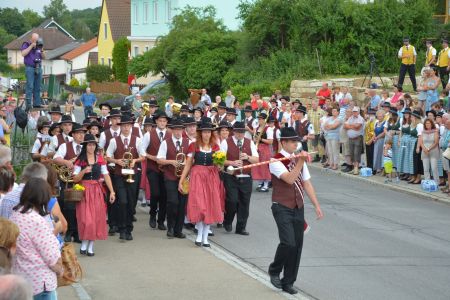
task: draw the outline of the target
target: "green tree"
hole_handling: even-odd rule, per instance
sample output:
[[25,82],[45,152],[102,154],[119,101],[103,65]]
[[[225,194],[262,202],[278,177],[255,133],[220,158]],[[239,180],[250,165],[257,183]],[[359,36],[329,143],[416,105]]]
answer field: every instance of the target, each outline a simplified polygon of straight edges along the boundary
[[87,81],[90,82],[95,81],[99,82],[110,81],[113,73],[112,69],[109,66],[105,65],[91,65],[86,68],[86,73]]
[[43,17],[42,17],[36,12],[30,9],[27,9],[22,11],[22,16],[24,17],[25,23],[25,29],[28,30],[29,30],[37,26],[43,22]]
[[3,48],[4,46],[16,38],[16,36],[7,32],[3,27],[0,27],[0,53],[6,53],[6,49]]
[[128,78],[128,72],[127,68],[128,60],[128,55],[130,47],[130,41],[126,37],[122,37],[116,41],[112,52],[113,70],[116,80],[123,82],[127,82]]
[[25,27],[25,20],[21,13],[19,12],[17,8],[10,8],[6,7],[8,8],[0,9],[0,26],[4,28],[9,34],[12,34],[16,36],[19,36],[28,30]]
[[69,11],[63,0],[51,0],[50,4],[43,7],[43,15],[44,15],[46,19],[53,18],[57,22],[61,24],[64,24],[68,22],[67,17],[70,16]]
[[179,14],[173,18],[171,30],[168,35],[159,38],[155,47],[142,55],[135,57],[129,65],[129,71],[138,76],[145,76],[150,72],[154,74],[164,73],[169,82],[172,93],[177,97],[186,97],[188,88],[208,88],[212,94],[220,93],[222,89],[222,78],[236,59],[236,41],[233,34],[227,30],[221,21],[216,20],[214,8],[210,6],[203,9],[188,7]]

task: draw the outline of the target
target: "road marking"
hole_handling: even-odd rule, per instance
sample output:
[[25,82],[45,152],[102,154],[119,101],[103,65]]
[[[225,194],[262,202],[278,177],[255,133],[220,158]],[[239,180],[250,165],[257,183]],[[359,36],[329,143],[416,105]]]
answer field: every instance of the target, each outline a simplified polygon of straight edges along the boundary
[[[209,251],[215,256],[225,262],[269,288],[280,295],[287,299],[292,299],[311,300],[311,298],[299,290],[299,293],[296,295],[290,295],[276,288],[271,284],[267,274],[258,268],[244,261],[244,260],[233,254],[214,242],[210,240],[211,245],[215,247],[207,248],[202,248],[206,251]],[[193,242],[195,241],[196,235],[192,233],[187,233],[187,238]]]
[[84,288],[80,283],[73,283],[72,286],[76,292],[78,299],[83,300],[92,300],[92,299]]

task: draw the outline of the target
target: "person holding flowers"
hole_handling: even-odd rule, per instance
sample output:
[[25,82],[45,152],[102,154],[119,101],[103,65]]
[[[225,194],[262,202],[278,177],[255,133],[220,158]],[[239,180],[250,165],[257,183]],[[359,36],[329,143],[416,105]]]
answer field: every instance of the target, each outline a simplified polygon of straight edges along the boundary
[[[224,229],[228,232],[232,232],[232,225],[235,215],[237,215],[236,229],[234,233],[242,235],[250,235],[246,230],[247,220],[249,216],[249,209],[252,190],[252,184],[251,169],[247,169],[240,171],[236,171],[232,174],[225,173],[223,177],[226,192]],[[240,167],[259,162],[259,157],[256,146],[251,139],[245,138],[246,129],[244,122],[236,122],[233,126],[233,135],[222,141],[220,145],[222,153],[226,153],[226,161],[224,161],[224,166]]]
[[106,240],[108,235],[106,219],[106,208],[104,200],[104,192],[100,178],[102,174],[110,193],[109,200],[112,204],[115,200],[115,194],[107,168],[107,163],[103,156],[98,153],[98,145],[95,136],[91,134],[86,134],[82,143],[82,149],[74,164],[74,182],[77,183],[73,188],[77,190],[84,190],[84,195],[82,200],[77,203],[76,211],[76,215],[78,223],[78,231],[81,242],[80,254],[90,256],[94,256],[94,240]]
[[186,162],[184,169],[179,181],[178,189],[181,193],[183,189],[182,184],[190,172],[190,183],[187,210],[187,215],[190,222],[195,223],[198,231],[195,243],[196,246],[210,247],[208,240],[208,234],[211,223],[223,223],[224,214],[224,189],[223,184],[219,177],[219,168],[223,168],[226,157],[225,153],[221,153],[214,136],[212,135],[213,127],[211,123],[207,122],[203,122],[197,130],[197,135],[196,142],[190,144]]

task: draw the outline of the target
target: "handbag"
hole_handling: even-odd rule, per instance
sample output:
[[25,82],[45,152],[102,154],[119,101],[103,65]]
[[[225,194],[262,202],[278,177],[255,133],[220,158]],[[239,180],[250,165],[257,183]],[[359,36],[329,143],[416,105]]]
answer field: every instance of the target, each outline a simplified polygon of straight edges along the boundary
[[446,147],[448,148],[443,152],[442,156],[443,154],[443,157],[447,159],[448,160],[450,160],[450,147]]
[[75,249],[72,243],[65,243],[63,247],[61,252],[61,256],[63,268],[63,274],[58,277],[58,287],[70,285],[73,283],[78,282],[78,280],[82,278],[82,269],[78,261],[76,254]]

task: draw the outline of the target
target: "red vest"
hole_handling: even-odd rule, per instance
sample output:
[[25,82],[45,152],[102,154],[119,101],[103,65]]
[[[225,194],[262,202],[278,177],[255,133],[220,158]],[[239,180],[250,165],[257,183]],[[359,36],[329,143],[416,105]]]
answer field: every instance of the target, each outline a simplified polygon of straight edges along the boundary
[[[227,160],[233,161],[238,160],[239,160],[239,149],[237,145],[235,143],[232,137],[228,137],[226,141],[228,146],[227,153]],[[242,148],[242,153],[244,153],[250,156],[252,156],[250,140],[248,138],[244,138],[244,140]],[[251,169],[246,169],[242,171],[243,175],[244,174],[251,174]],[[243,160],[243,166],[248,165],[251,163],[247,160]],[[239,175],[241,171],[236,171],[233,175]]]
[[308,128],[310,124],[311,123],[307,120],[306,120],[302,122],[299,120],[297,121],[296,122],[296,130],[299,137],[303,138],[303,137],[308,135]]
[[110,128],[110,120],[107,118],[105,118],[105,120],[102,119],[103,117],[99,120],[101,120],[101,125],[102,123],[103,130],[106,130]]
[[65,140],[62,133],[61,133],[57,135],[57,138],[58,144],[55,150],[56,152],[60,146],[65,143],[67,142]]
[[[125,152],[125,146],[120,136],[119,136],[115,138],[116,144],[116,150],[114,153],[114,158],[117,159],[122,159]],[[133,156],[133,159],[136,159],[140,157],[136,148],[136,137],[132,135],[130,135],[128,145],[128,152],[131,152]],[[116,164],[114,171],[115,175],[117,175],[121,176],[122,174],[122,168],[120,165]],[[135,172],[137,171],[136,165],[134,168]]]
[[[148,147],[146,150],[147,153],[153,156],[156,156],[159,150],[159,149],[161,142],[155,128],[150,133],[150,142]],[[160,172],[160,171],[156,162],[152,160],[148,159],[147,162],[147,168],[151,169],[151,170],[156,172]],[[171,139],[172,135],[171,134],[167,129],[164,137],[164,141],[165,140]]]
[[[301,191],[300,193],[294,184],[289,184],[273,175],[272,173],[271,178],[273,190],[272,195],[272,202],[276,202],[282,205],[292,209],[296,207],[300,208],[303,207],[303,199],[304,201],[303,192],[303,184],[302,173],[300,172]],[[278,152],[274,157],[276,159],[283,158],[284,156]],[[287,168],[290,163],[290,160],[281,161]]]
[[77,156],[75,152],[74,151],[73,146],[74,142],[73,141],[71,142],[67,142],[66,145],[66,154],[64,158],[66,160],[70,160],[76,157]]
[[133,126],[132,129],[132,130],[131,134],[137,137],[140,137],[140,129],[137,127]]
[[[104,131],[105,135],[105,145],[104,147],[105,153],[108,148],[111,140],[113,138],[113,134],[112,134],[110,129]],[[120,136],[120,130],[119,128],[118,136]]]
[[[167,147],[166,161],[167,160],[175,160],[177,153],[176,149],[176,145],[174,143],[172,138],[168,139],[166,139]],[[178,179],[175,174],[175,167],[172,165],[166,165],[163,167],[163,171],[165,178],[174,181]],[[187,156],[189,144],[189,140],[186,138],[182,138],[181,143],[181,152],[185,154],[187,160]]]

